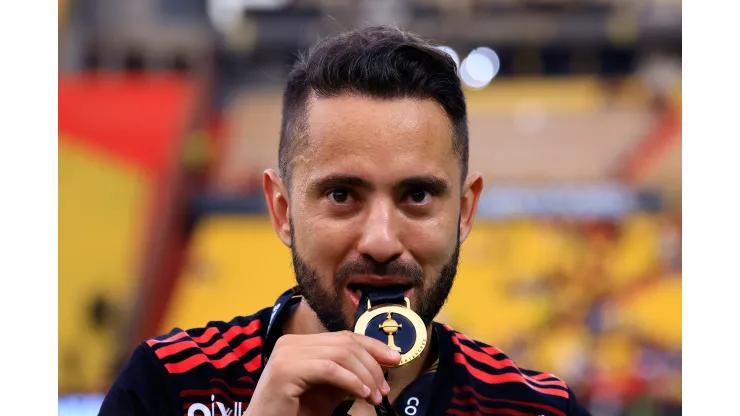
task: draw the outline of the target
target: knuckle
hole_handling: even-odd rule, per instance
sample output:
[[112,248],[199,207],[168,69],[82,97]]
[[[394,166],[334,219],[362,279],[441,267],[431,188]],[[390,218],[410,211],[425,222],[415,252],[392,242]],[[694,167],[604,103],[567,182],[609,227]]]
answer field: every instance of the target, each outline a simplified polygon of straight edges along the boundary
[[270,381],[283,380],[286,376],[285,365],[278,361],[272,361],[274,362],[269,362],[265,369],[263,378],[262,376],[258,382],[258,383],[270,383]]
[[339,371],[339,365],[334,362],[330,361],[322,361],[319,367],[319,371],[320,371],[325,374],[333,377],[337,375]]
[[276,342],[275,343],[273,351],[274,350],[275,351],[283,347],[292,343],[294,336],[295,335],[287,334],[286,335],[280,336]]
[[274,371],[275,372],[281,374],[285,373],[291,367],[288,363],[283,360],[277,359],[272,363],[272,367]]
[[354,336],[356,335],[352,332],[347,330],[343,330],[338,333],[340,336],[344,337],[344,339],[353,341],[354,343],[355,339]]
[[372,361],[368,361],[369,365],[368,370],[373,377],[377,379],[385,378],[381,367],[375,360],[370,360]]
[[337,348],[335,352],[335,356],[336,360],[341,361],[345,361],[349,360],[352,356],[353,354],[350,349],[344,348]]

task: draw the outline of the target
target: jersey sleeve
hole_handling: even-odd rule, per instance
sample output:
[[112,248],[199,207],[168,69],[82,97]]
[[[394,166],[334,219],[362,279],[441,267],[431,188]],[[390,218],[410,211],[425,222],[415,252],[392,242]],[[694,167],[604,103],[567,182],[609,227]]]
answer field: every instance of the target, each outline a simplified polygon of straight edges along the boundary
[[123,369],[115,380],[105,397],[98,414],[100,416],[154,416],[180,414],[177,403],[166,379],[166,373],[153,354],[152,350],[145,344],[141,344],[134,351]]

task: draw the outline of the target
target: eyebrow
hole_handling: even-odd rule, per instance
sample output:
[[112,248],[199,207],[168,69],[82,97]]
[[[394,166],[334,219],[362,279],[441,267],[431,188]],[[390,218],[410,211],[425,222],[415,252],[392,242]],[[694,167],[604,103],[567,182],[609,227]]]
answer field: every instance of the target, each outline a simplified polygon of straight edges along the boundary
[[[327,189],[347,187],[350,188],[358,188],[368,190],[374,189],[374,186],[366,180],[358,176],[352,175],[343,175],[329,175],[314,182],[310,187],[311,191],[320,193]],[[428,176],[416,176],[405,178],[398,183],[394,188],[406,189],[421,188],[426,189],[438,195],[444,195],[450,192],[451,188],[450,184],[445,180],[436,176],[430,175]]]
[[350,175],[343,175],[330,175],[313,182],[310,186],[311,191],[314,193],[322,193],[326,190],[334,188],[360,188],[370,190],[373,188],[372,184],[358,176]]
[[416,176],[403,179],[399,184],[398,187],[405,189],[422,188],[430,191],[436,195],[445,195],[450,192],[451,188],[450,184],[445,180],[436,176],[431,175],[429,176]]

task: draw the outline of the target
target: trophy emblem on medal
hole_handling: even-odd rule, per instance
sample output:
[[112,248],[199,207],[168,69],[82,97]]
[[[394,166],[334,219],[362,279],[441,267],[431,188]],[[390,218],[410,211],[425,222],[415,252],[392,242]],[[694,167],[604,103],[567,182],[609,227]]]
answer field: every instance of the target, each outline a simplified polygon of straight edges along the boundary
[[367,310],[360,315],[355,324],[354,332],[374,338],[384,343],[401,354],[401,359],[398,366],[404,365],[412,361],[422,354],[427,342],[427,330],[422,320],[410,307],[408,298],[404,298],[405,305],[391,303],[376,305],[372,305],[368,299],[367,304]]

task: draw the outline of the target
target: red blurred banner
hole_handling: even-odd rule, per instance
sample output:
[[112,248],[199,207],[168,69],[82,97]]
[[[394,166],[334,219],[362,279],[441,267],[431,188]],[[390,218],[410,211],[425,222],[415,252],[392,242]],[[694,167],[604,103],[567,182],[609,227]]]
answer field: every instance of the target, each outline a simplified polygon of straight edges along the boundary
[[80,142],[86,146],[132,164],[153,175],[161,174],[172,163],[179,153],[177,146],[183,134],[187,119],[192,114],[195,92],[194,83],[188,78],[170,74],[133,76],[120,74],[101,74],[97,75],[64,75],[59,77],[58,101],[59,133],[64,140]]

